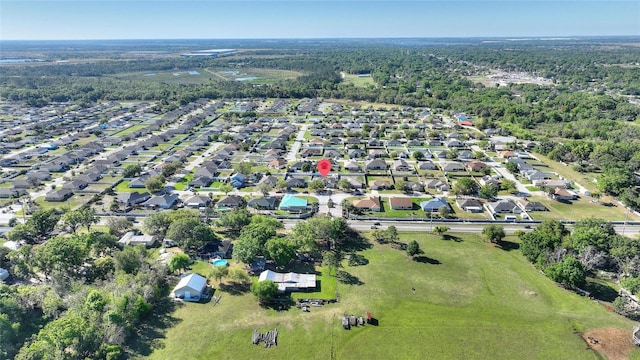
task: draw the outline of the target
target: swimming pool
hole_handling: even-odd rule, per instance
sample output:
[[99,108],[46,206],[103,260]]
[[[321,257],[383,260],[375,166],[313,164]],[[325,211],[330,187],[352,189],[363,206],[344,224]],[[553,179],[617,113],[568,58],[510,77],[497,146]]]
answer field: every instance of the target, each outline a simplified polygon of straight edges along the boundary
[[214,267],[227,266],[228,264],[227,260],[221,259],[215,259],[217,260],[213,260],[212,263]]

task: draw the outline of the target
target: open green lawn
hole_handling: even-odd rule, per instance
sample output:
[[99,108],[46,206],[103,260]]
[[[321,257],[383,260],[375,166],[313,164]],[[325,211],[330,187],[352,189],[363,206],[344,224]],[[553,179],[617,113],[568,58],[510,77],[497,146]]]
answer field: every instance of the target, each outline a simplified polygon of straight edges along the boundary
[[142,129],[143,129],[149,125],[147,124],[138,124],[129,127],[121,131],[112,134],[112,136],[123,136],[131,134]]
[[[515,250],[505,251],[483,242],[475,235],[452,234],[459,241],[448,241],[426,233],[400,234],[404,243],[416,238],[426,255],[418,261],[412,261],[402,252],[385,245],[376,245],[359,253],[369,261],[368,265],[342,268],[352,276],[352,285],[337,284],[341,302],[321,307],[313,307],[308,314],[292,308],[286,312],[260,307],[250,293],[233,294],[216,290],[216,295],[223,294],[220,303],[214,307],[210,304],[184,304],[168,317],[173,326],[155,334],[149,356],[153,359],[183,359],[187,348],[190,359],[502,359],[602,359],[575,333],[610,326],[631,331],[632,322],[610,312],[591,300],[561,288],[541,274]],[[343,313],[364,315],[367,310],[380,322],[378,326],[367,325],[347,331],[342,329],[340,319]],[[278,345],[269,349],[251,344],[251,334],[254,329],[264,332],[275,328],[279,330]],[[630,357],[640,359],[640,350],[634,350]]]
[[45,210],[50,209],[67,209],[74,210],[80,207],[88,202],[94,196],[91,194],[75,194],[63,202],[52,202],[46,201],[44,196],[36,198],[35,201],[40,207]]
[[[581,198],[570,203],[561,202],[545,197],[531,197],[529,201],[539,201],[547,207],[550,211],[538,212],[533,212],[529,213],[534,220],[556,219],[573,220],[585,219],[591,217],[599,218],[610,221],[625,221],[625,215],[624,208],[618,205],[609,207],[605,206],[600,203],[592,203],[589,198]],[[632,221],[637,221],[637,217],[630,212],[627,220]]]
[[187,185],[188,187],[188,183],[193,180],[194,175],[192,174],[194,173],[191,173],[187,174],[176,182],[175,185],[175,189],[178,190],[184,190]]
[[570,166],[566,166],[560,163],[550,159],[539,153],[533,153],[540,161],[547,165],[560,175],[566,179],[571,181],[575,181],[582,185],[588,190],[596,193],[597,189],[592,177],[581,174],[573,170]]
[[115,191],[118,192],[133,192],[140,191],[140,189],[130,188],[129,189],[128,184],[131,182],[128,180],[123,180],[115,187]]
[[374,80],[371,76],[360,76],[356,74],[346,74],[345,72],[344,81],[346,83],[350,83],[354,85],[356,87],[366,87],[371,86],[376,87],[376,84]]

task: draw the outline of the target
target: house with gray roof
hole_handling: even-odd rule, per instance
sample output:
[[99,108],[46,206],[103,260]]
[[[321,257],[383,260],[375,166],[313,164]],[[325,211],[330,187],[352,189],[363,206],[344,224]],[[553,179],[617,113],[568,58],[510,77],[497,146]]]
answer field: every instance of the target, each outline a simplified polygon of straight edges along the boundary
[[387,165],[385,161],[379,159],[375,159],[367,162],[365,166],[365,169],[370,170],[386,170],[388,166]]
[[420,203],[420,206],[424,212],[432,213],[434,212],[438,212],[440,208],[444,207],[448,209],[448,210],[452,210],[449,204],[446,200],[446,199],[441,197],[437,197]]
[[522,212],[522,209],[519,207],[512,201],[508,199],[503,199],[496,201],[487,203],[486,206],[488,210],[495,214],[508,213],[518,214]]
[[144,207],[154,208],[169,209],[176,205],[179,199],[178,194],[162,194],[164,195],[150,197],[151,198],[143,203]]
[[252,199],[248,201],[247,206],[259,210],[273,210],[277,209],[278,201],[277,197],[269,196],[270,197],[265,197]]

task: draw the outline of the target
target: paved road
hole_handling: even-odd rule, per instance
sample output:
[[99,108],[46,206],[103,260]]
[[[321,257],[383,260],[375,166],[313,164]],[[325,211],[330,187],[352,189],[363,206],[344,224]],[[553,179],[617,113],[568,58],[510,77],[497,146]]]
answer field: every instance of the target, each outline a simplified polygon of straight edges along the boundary
[[302,124],[294,142],[291,148],[286,157],[287,162],[288,161],[296,161],[297,157],[296,156],[300,148],[301,148],[302,142],[304,139],[304,135],[307,130],[308,126],[308,124]]
[[185,166],[184,171],[186,172],[190,172],[195,168],[199,166],[204,162],[209,159],[212,154],[220,147],[225,144],[222,142],[215,142],[200,156]]
[[[432,222],[407,222],[379,221],[381,225],[375,225],[378,229],[385,229],[390,225],[394,225],[399,231],[408,231],[431,232],[434,226],[445,226],[449,228],[451,232],[468,233],[480,233],[487,223],[470,223]],[[623,234],[626,236],[632,236],[640,234],[640,225],[613,225],[618,234]],[[506,233],[511,234],[518,230],[526,231],[530,231],[537,225],[533,224],[529,225],[522,223],[504,224],[498,224],[503,226]],[[372,221],[348,220],[349,225],[357,230],[371,230],[373,225],[378,221]],[[297,220],[284,220],[285,228],[292,228],[297,222]],[[571,225],[566,226],[571,228]]]

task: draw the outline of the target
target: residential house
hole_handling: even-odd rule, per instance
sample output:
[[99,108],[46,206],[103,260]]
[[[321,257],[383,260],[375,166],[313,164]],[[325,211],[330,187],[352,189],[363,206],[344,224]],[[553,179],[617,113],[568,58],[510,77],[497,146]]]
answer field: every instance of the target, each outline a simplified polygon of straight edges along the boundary
[[372,196],[362,199],[354,200],[353,203],[354,207],[355,207],[362,210],[366,210],[380,212],[382,209],[380,201],[380,199],[381,198]]
[[369,181],[369,186],[371,190],[380,190],[391,189],[392,187],[391,183],[385,180],[371,180],[373,181]]
[[529,171],[528,171],[524,174],[527,179],[533,182],[533,181],[538,180],[546,180],[551,178],[548,174],[538,170],[531,170]]
[[199,274],[190,274],[183,277],[172,291],[171,294],[172,297],[186,301],[190,301],[197,302],[202,298],[205,293],[207,285],[207,279]]
[[4,188],[0,188],[0,198],[19,198],[19,197],[27,194],[28,193],[24,188],[6,187],[2,187]]
[[151,195],[146,192],[141,193],[135,192],[125,192],[123,193],[118,193],[116,197],[116,201],[127,206],[131,206],[135,205],[140,204],[150,199]]
[[365,168],[367,170],[385,170],[387,169],[387,165],[385,161],[377,159],[375,159],[367,162],[366,161]]
[[446,191],[450,190],[450,187],[447,182],[444,182],[440,180],[436,179],[426,179],[423,183],[426,189],[436,189],[440,191]]
[[81,180],[74,180],[64,183],[62,186],[63,189],[69,189],[73,191],[81,190],[87,187],[88,185],[89,184],[85,181]]
[[269,197],[256,198],[248,201],[247,206],[259,210],[273,210],[277,209],[278,199],[272,196],[267,196]]
[[389,205],[391,209],[396,210],[412,210],[413,208],[413,203],[411,199],[412,198],[404,197],[390,197],[389,200]]
[[84,172],[86,173],[77,176],[73,179],[84,181],[88,183],[97,182],[102,178],[102,174],[95,172]]
[[489,211],[495,214],[508,213],[518,214],[523,211],[512,201],[508,199],[502,199],[497,201],[487,203],[486,206]]
[[473,154],[471,151],[467,150],[460,150],[458,154],[458,159],[463,160],[468,160],[473,159]]
[[424,185],[421,184],[416,182],[410,181],[406,181],[404,185],[405,187],[405,189],[415,192],[424,192]]
[[196,208],[207,207],[209,204],[211,200],[208,196],[202,195],[194,195],[183,201],[183,204],[188,207],[192,208]]
[[118,244],[123,246],[128,245],[134,246],[139,245],[143,245],[147,247],[150,247],[154,245],[157,239],[153,236],[140,234],[135,231],[130,231],[126,233],[119,239]]
[[345,176],[341,178],[344,179],[351,184],[351,187],[355,189],[361,189],[365,187],[365,184],[359,180],[355,177],[347,176]]
[[507,151],[502,151],[498,152],[499,157],[506,159],[515,158],[517,158],[518,157],[516,153],[510,150],[505,150]]
[[456,172],[465,171],[465,169],[464,165],[458,162],[441,162],[440,165],[443,171],[448,172]]
[[45,195],[45,200],[51,202],[61,202],[65,201],[70,198],[74,194],[72,190],[61,188],[63,189],[53,190],[49,192]]
[[357,162],[353,161],[346,161],[344,165],[344,169],[350,171],[356,172],[360,172],[361,170],[361,169]]
[[324,153],[324,157],[326,158],[333,159],[340,159],[342,158],[342,154],[338,151],[334,149],[325,149]]
[[576,193],[568,189],[556,188],[552,196],[552,198],[558,201],[565,201],[576,200],[578,197]]
[[535,201],[529,201],[526,199],[519,199],[518,204],[523,210],[527,212],[536,211],[548,211],[548,209],[542,203]]
[[305,163],[310,165],[312,164],[308,161],[298,161],[289,167],[290,171],[294,171],[298,172],[303,170],[302,169]]
[[300,153],[299,153],[302,158],[305,158],[315,156],[321,156],[323,151],[322,148],[308,148],[301,150]]
[[481,202],[479,200],[472,198],[460,198],[456,200],[456,202],[457,206],[461,209],[468,212],[478,213],[483,211],[483,207]]
[[447,155],[448,151],[440,150],[435,150],[431,152],[435,158],[441,159],[445,159]]
[[405,160],[401,159],[398,159],[393,161],[393,170],[401,172],[405,172],[413,170],[412,166],[409,165]]
[[244,187],[247,181],[247,180],[246,176],[240,173],[236,173],[230,177],[229,182],[234,188],[238,189]]
[[437,212],[438,212],[440,208],[444,207],[448,209],[449,210],[451,210],[451,207],[445,198],[440,197],[436,197],[427,201],[420,202],[420,206],[424,212],[432,213]]
[[350,159],[360,158],[364,156],[364,154],[362,150],[358,149],[352,149],[348,151],[348,155]]
[[201,188],[208,187],[213,181],[213,179],[209,177],[203,176],[199,176],[190,181],[188,185],[194,188]]
[[275,176],[271,175],[266,175],[268,176],[263,176],[260,180],[258,184],[266,184],[274,188],[276,187],[278,179]]
[[270,270],[265,270],[259,275],[258,282],[269,280],[277,284],[279,293],[284,293],[294,291],[304,291],[316,289],[316,275],[314,274],[284,273],[277,273]]
[[370,149],[369,152],[368,158],[371,159],[383,158],[388,157],[388,155],[386,151],[381,149]]
[[570,186],[566,181],[562,180],[557,180],[553,179],[551,180],[536,180],[532,182],[534,186],[545,186],[551,188],[561,188],[566,189],[570,188]]
[[210,163],[208,164],[203,164],[198,168],[194,171],[194,178],[201,177],[214,178],[217,174],[218,173],[217,166],[214,164]]
[[153,208],[169,209],[176,205],[180,197],[176,194],[164,194],[160,196],[154,196],[149,199],[142,204],[146,207]]
[[475,161],[467,164],[467,167],[469,171],[474,172],[478,172],[482,170],[488,166],[485,163],[477,161]]
[[145,182],[151,177],[147,176],[140,176],[142,177],[138,177],[131,180],[128,185],[129,188],[145,188]]
[[286,180],[289,188],[306,188],[307,186],[307,184],[305,180],[301,178],[297,178],[293,177]]
[[216,204],[216,208],[219,210],[223,210],[243,207],[245,205],[245,201],[243,197],[236,195],[227,195],[220,199]]
[[286,167],[287,163],[285,159],[281,157],[278,157],[278,158],[271,160],[268,163],[268,167],[276,169],[282,169]]
[[419,169],[422,170],[435,170],[437,169],[436,165],[432,162],[427,160],[428,161],[421,161],[419,164]]
[[288,194],[281,199],[279,207],[282,210],[290,212],[301,212],[305,211],[309,209],[307,199],[301,198]]
[[464,146],[464,144],[460,141],[456,139],[454,139],[446,142],[446,146],[449,148],[459,148]]
[[27,179],[33,178],[42,181],[46,181],[51,180],[51,173],[45,170],[41,170],[39,171],[31,172],[25,175]]

